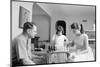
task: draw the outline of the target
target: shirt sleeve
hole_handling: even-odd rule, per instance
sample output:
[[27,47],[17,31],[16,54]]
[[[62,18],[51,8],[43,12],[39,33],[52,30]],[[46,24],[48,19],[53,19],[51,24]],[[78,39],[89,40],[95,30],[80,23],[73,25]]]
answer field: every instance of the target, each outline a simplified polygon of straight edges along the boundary
[[17,43],[16,47],[19,59],[22,59],[23,63],[26,64],[36,64],[29,58],[28,51],[26,45],[27,45],[25,41],[23,40],[18,39],[17,42]]
[[16,47],[18,54],[19,59],[28,59],[27,50],[25,45],[26,45],[24,41],[22,40],[17,40],[17,44]]

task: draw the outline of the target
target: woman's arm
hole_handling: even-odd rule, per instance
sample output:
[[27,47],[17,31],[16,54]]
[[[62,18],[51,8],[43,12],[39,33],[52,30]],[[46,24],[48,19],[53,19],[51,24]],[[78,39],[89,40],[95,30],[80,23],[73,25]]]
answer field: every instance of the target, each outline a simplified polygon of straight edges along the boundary
[[55,44],[56,35],[53,35],[51,42],[51,46],[54,46]]
[[76,46],[77,45],[72,45],[74,46],[70,46],[69,49],[70,52],[76,52],[77,51]]
[[81,51],[81,53],[87,53],[88,51],[89,44],[88,43],[88,36],[85,34],[84,36],[83,43],[85,50]]
[[74,41],[69,41],[68,46],[69,52],[76,52],[77,51],[76,46]]
[[54,34],[51,40],[49,48],[50,51],[53,50],[57,49],[55,47],[55,45],[56,35]]

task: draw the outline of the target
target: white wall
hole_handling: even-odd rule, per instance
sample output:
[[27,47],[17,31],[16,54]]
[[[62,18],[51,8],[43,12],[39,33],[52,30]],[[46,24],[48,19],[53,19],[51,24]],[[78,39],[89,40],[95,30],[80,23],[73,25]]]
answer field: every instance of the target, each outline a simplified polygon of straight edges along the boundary
[[32,19],[35,24],[36,24],[37,28],[37,35],[41,38],[38,40],[49,40],[49,33],[50,35],[49,29],[50,21],[50,17],[46,15],[33,15],[33,19]]
[[43,41],[44,40],[49,40],[50,36],[50,17],[48,13],[42,8],[41,9],[41,5],[40,7],[37,3],[34,3],[33,8],[33,14],[32,12],[33,16],[32,14],[32,21],[36,24],[38,31],[37,29],[37,34],[40,38],[38,39]]
[[30,17],[31,15],[30,21],[32,21],[32,9],[33,3],[23,2],[14,2],[13,0],[12,5],[12,39],[13,39],[22,32],[22,29],[19,28],[19,7],[21,6],[27,9],[31,12],[31,13]]

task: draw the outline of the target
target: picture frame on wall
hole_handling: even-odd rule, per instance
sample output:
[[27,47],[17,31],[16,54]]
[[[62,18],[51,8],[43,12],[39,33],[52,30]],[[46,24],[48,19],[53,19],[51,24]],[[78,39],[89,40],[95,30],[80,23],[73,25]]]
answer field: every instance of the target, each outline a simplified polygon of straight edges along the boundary
[[21,6],[19,8],[19,28],[23,28],[23,24],[26,22],[29,22],[30,20],[30,11],[27,9]]

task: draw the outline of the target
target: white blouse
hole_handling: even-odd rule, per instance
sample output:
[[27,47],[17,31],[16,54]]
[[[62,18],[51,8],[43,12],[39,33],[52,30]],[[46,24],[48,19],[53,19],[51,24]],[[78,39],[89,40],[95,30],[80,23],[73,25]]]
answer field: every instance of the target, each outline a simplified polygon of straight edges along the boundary
[[67,37],[63,35],[59,36],[58,35],[54,35],[52,39],[54,41],[55,45],[55,46],[57,49],[58,50],[64,50],[65,48],[65,43],[64,45],[65,42],[68,43],[68,41]]

